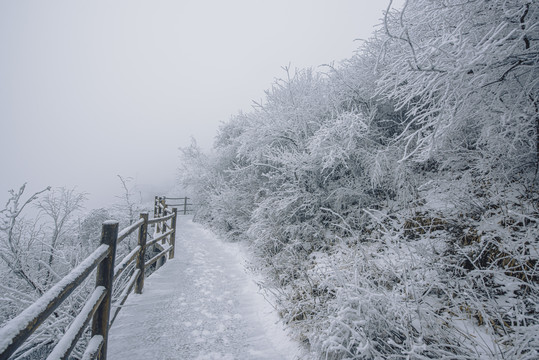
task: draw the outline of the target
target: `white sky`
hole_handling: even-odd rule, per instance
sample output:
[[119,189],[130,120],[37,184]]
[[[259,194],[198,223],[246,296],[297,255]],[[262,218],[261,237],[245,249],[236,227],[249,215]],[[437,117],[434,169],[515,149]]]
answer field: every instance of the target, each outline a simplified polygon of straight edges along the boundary
[[192,135],[203,148],[210,149],[218,126],[240,110],[249,111],[253,100],[260,100],[275,78],[283,76],[282,66],[291,64],[293,68],[311,67],[351,57],[358,44],[354,39],[369,37],[389,1],[383,0],[150,0],[78,1],[0,0],[0,201],[7,201],[7,191],[28,181],[29,191],[49,186],[75,187],[91,194],[86,207],[108,206],[122,190],[116,174],[135,178],[138,184],[173,184],[178,165],[178,147],[188,145]]

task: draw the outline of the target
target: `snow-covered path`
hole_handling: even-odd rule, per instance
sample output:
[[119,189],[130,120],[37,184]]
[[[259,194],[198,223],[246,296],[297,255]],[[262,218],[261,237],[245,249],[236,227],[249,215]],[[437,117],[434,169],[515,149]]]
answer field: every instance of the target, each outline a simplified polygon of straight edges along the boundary
[[146,279],[143,295],[132,294],[110,330],[108,358],[115,360],[130,359],[272,359],[296,359],[300,352],[297,344],[288,339],[277,321],[277,316],[271,307],[257,291],[257,287],[245,272],[239,245],[223,243],[213,234],[185,217],[179,217],[177,227],[177,247],[175,259],[167,262],[163,267]]

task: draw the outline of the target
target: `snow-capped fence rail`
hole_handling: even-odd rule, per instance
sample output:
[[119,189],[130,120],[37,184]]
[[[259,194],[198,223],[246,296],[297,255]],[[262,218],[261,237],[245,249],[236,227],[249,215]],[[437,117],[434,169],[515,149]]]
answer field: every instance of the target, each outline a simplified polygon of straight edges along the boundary
[[[63,302],[97,267],[95,288],[88,298],[77,316],[47,358],[47,360],[60,359],[68,359],[70,354],[91,321],[91,337],[82,359],[95,359],[105,360],[107,356],[108,331],[133,288],[137,294],[143,293],[145,270],[161,258],[161,263],[174,257],[177,208],[169,209],[163,200],[161,211],[157,212],[155,218],[149,219],[148,213],[141,213],[139,221],[118,232],[118,221],[105,221],[102,226],[101,245],[74,269],[34,303],[0,329],[0,360],[7,360]],[[138,229],[138,245],[115,266],[116,248],[119,243]],[[136,264],[130,275],[129,280],[116,302],[112,304],[113,283],[136,260]],[[159,253],[145,262],[146,250],[151,246],[157,246]],[[148,240],[148,225],[156,225],[152,240]]]
[[179,213],[183,213],[185,215],[192,213],[193,209],[193,204],[189,203],[190,198],[186,197],[177,198],[169,197],[160,197],[156,196],[154,204],[154,215],[159,213],[159,211],[164,211],[166,212],[169,207],[176,207]]

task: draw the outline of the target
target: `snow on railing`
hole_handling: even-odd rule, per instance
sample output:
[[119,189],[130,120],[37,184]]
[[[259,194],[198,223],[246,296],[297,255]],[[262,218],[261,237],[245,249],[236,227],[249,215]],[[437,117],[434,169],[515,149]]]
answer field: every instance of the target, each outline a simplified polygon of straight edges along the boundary
[[[189,202],[190,198],[186,197],[177,198],[164,196],[160,197],[156,196],[154,202],[154,215],[156,216],[164,214],[171,213],[170,208],[175,206],[178,210],[178,213],[185,215],[193,213],[193,204]],[[169,203],[170,200],[173,203]]]
[[0,330],[0,359],[7,359],[12,354],[75,289],[110,252],[109,246],[103,244],[59,282],[49,290],[39,299],[10,321],[5,324]]
[[[141,294],[143,289],[145,269],[158,261],[157,268],[168,259],[174,259],[177,208],[169,209],[164,201],[153,219],[149,219],[148,213],[141,213],[139,221],[118,232],[118,221],[105,221],[102,226],[101,245],[87,258],[34,303],[0,329],[0,360],[7,360],[63,302],[97,267],[95,288],[74,320],[46,359],[68,359],[73,349],[91,321],[92,336],[83,355],[83,359],[95,359],[106,360],[107,352],[108,332],[126,299],[134,288],[136,294]],[[138,229],[138,245],[115,266],[116,244]],[[116,303],[112,303],[113,282],[134,262],[136,262],[134,269],[130,267],[129,280],[123,289]],[[155,247],[158,253],[149,260],[145,261],[146,250],[150,247]],[[147,242],[148,233],[147,229],[150,224],[157,226],[152,239]]]
[[142,218],[128,227],[122,230],[118,233],[118,239],[117,243],[119,243],[129,235],[139,228],[141,224],[145,221]]

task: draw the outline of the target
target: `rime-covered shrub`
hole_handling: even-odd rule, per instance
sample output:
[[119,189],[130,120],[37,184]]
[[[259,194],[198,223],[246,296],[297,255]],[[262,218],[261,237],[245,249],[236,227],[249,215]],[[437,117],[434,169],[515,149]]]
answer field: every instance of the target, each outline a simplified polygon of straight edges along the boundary
[[283,320],[319,359],[478,359],[533,359],[538,357],[539,333],[538,243],[539,233],[539,12],[537,2],[526,0],[473,0],[469,1],[409,0],[402,10],[388,9],[382,28],[360,47],[353,57],[319,75],[308,69],[290,73],[266,92],[266,99],[251,112],[237,115],[221,127],[212,155],[203,155],[196,148],[184,149],[184,181],[193,187],[200,205],[196,218],[232,239],[244,239],[252,245],[255,267],[265,276],[264,287],[272,294]]

